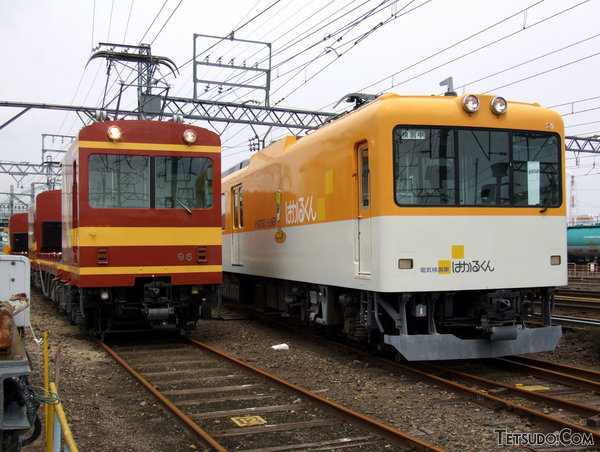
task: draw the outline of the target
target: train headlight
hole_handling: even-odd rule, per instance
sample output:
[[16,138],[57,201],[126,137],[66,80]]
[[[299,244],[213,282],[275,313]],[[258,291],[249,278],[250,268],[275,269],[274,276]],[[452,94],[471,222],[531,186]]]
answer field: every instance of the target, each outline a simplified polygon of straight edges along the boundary
[[490,105],[493,112],[498,115],[501,115],[505,113],[507,109],[507,103],[505,99],[501,97],[498,96],[493,98]]
[[479,108],[480,104],[479,99],[474,95],[470,94],[468,95],[467,95],[463,98],[462,103],[464,110],[469,113],[475,113]]
[[559,255],[552,255],[551,258],[551,264],[552,266],[556,266],[561,264],[561,256]]
[[195,143],[197,138],[197,135],[195,131],[190,129],[187,129],[183,134],[183,138],[186,144],[191,145]]
[[119,126],[113,125],[108,128],[107,132],[107,136],[111,141],[115,142],[120,140],[122,136],[122,131]]
[[100,298],[104,303],[109,304],[111,300],[111,296],[110,291],[106,289],[102,289],[100,292]]

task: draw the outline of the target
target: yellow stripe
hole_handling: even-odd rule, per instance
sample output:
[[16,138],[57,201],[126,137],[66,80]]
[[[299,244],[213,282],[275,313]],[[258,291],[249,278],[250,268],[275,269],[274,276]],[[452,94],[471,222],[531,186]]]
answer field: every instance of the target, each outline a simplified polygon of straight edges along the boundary
[[148,246],[221,245],[221,227],[81,227],[74,230],[73,234],[79,234],[79,246]]
[[198,265],[176,266],[141,266],[119,267],[102,266],[94,267],[82,267],[72,266],[50,261],[39,259],[32,259],[32,262],[49,265],[57,268],[60,270],[80,275],[90,276],[93,275],[116,275],[139,274],[167,274],[198,273],[222,272],[222,265]]
[[194,273],[222,272],[222,265],[190,265],[188,266],[152,266],[130,267],[79,267],[71,267],[70,271],[81,276],[106,275],[150,274],[171,274]]
[[179,145],[175,144],[145,143],[129,143],[117,142],[79,141],[79,147],[82,148],[103,149],[124,150],[138,150],[161,151],[195,152],[212,153],[220,153],[221,149],[220,146],[187,145],[183,144]]
[[38,259],[30,258],[30,261],[39,265],[43,264],[52,267],[54,267],[59,270],[68,271],[69,267],[70,266],[68,266],[56,261],[45,260],[43,259]]

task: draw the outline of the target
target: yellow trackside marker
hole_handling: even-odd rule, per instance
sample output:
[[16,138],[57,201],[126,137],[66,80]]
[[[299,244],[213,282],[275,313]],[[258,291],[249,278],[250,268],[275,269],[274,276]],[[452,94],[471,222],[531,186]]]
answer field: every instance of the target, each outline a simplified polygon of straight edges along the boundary
[[333,170],[327,170],[325,174],[325,193],[328,194],[333,194],[334,192],[334,187]]
[[520,389],[531,391],[546,390],[550,390],[550,388],[542,385],[528,385],[518,384],[518,382],[515,386]]
[[438,273],[441,274],[450,274],[451,272],[451,261],[447,260],[442,260],[438,261]]
[[326,217],[325,214],[325,199],[325,197],[318,198],[317,211],[317,221],[324,221]]
[[244,417],[232,417],[231,419],[234,423],[240,427],[243,427],[257,425],[265,424],[268,422],[259,416],[246,416]]
[[464,259],[464,245],[452,245],[452,259]]

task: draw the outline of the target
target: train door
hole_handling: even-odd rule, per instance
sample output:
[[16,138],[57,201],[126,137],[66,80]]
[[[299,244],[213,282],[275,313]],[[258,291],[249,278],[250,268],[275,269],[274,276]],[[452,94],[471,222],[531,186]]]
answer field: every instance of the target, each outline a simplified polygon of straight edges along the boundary
[[370,275],[371,265],[371,209],[369,155],[368,145],[365,144],[358,147],[358,156],[357,160],[358,166],[357,170],[358,180],[358,208],[357,225],[358,259],[358,275]]
[[232,265],[242,265],[241,256],[240,234],[243,228],[243,189],[242,185],[237,185],[231,189],[232,193],[233,210],[232,212],[233,228],[231,236],[232,241],[231,246],[231,259]]

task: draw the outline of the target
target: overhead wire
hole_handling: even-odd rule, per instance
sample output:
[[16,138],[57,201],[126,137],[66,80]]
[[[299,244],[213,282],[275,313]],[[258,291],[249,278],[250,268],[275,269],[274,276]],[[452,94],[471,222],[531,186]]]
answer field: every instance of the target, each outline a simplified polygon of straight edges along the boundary
[[[357,38],[352,40],[355,42],[346,45],[352,46],[339,55],[336,51],[337,58],[330,62],[320,69],[314,74],[306,79],[302,84],[298,86],[281,99],[279,103],[300,89],[301,87],[321,73],[330,66],[339,58],[356,46],[361,41],[371,34],[377,29],[404,15],[409,13],[423,6],[432,0],[426,0],[425,2],[402,14],[396,14],[384,21],[377,24],[371,29]],[[328,52],[326,50],[319,56],[325,56]],[[412,0],[405,8],[412,4]],[[276,92],[283,87],[281,87],[274,92]]]
[[[253,21],[265,13],[281,1],[282,0],[276,0],[252,18],[250,19],[242,25],[233,30],[229,35],[232,36]],[[178,66],[177,70],[181,71],[185,67],[191,63],[197,58],[200,57],[215,46],[215,44],[203,50],[198,53],[184,63]],[[228,37],[223,37],[219,42],[223,41]]]
[[108,31],[108,36],[107,41],[111,42],[110,41],[110,37],[111,33],[113,14],[114,6],[114,0],[112,0],[110,13]]
[[537,73],[519,79],[505,84],[491,89],[483,92],[484,94],[504,88],[539,76],[544,75],[557,70],[562,69],[573,64],[575,64],[600,55],[600,52],[596,52],[596,53],[571,61]]
[[[211,45],[198,52],[191,58],[177,67],[178,72],[182,72],[188,65],[208,52],[217,48],[221,43],[234,36],[237,32],[262,16],[269,11],[282,0],[276,0],[270,4],[252,17],[244,22],[245,19],[242,19],[242,25],[238,25],[232,30],[228,36],[219,39]],[[261,1],[257,1],[251,10],[253,10]],[[248,17],[251,13],[247,13],[245,17]],[[169,75],[164,79],[169,79]]]
[[[347,34],[361,23],[368,18],[373,16],[390,6],[390,0],[384,0],[374,7],[372,7],[367,11],[352,19],[332,32],[328,33],[325,38],[319,40],[272,66],[271,70],[276,70],[281,66],[320,45],[329,39],[333,39],[337,42],[341,41]],[[314,34],[339,21],[344,17],[359,9],[361,7],[367,5],[370,1],[364,1],[359,5],[345,12],[342,11],[348,6],[348,4],[337,10],[335,13],[344,13],[338,16],[331,15],[294,37],[284,44],[273,53],[274,57],[297,45],[307,38],[312,38]],[[282,77],[293,71],[299,72],[305,69],[317,59],[325,55],[327,51],[322,51],[319,55],[306,63],[302,63],[300,66],[274,78],[272,80]],[[405,8],[412,3],[414,0],[404,7]],[[370,30],[367,34],[373,30]],[[360,36],[357,41],[361,38]]]
[[[271,53],[271,58],[276,58],[279,54],[284,52],[289,48],[300,43],[303,40],[311,36],[311,33],[315,33],[319,30],[312,31],[316,26],[328,20],[332,23],[340,19],[339,17],[331,20],[337,13],[348,7],[349,4],[353,3],[358,0],[353,0],[353,1],[341,7],[336,11],[332,13],[326,18],[311,27],[305,31],[302,31],[287,42]],[[227,82],[231,82],[239,79],[243,75],[239,74],[226,79]],[[289,35],[289,33],[285,33],[271,40],[271,44],[273,44],[282,37]],[[259,78],[255,76],[251,76],[243,82],[250,83]],[[329,5],[333,4],[335,0],[331,0],[326,6],[321,5],[320,10],[321,11],[325,10]],[[260,66],[268,60],[264,57],[262,60],[258,60],[256,64]],[[212,89],[213,93],[209,99],[214,100],[219,93],[214,93],[216,89]],[[249,59],[258,54],[258,51],[246,57]],[[291,26],[290,29],[294,30],[300,27],[297,26]],[[271,72],[275,69],[277,69],[277,66],[271,66]],[[295,16],[291,15],[287,20]],[[303,8],[308,6],[306,3]]]
[[462,85],[455,87],[456,90],[458,90],[465,87],[482,81],[504,73],[523,66],[532,62],[537,61],[575,46],[583,43],[600,36],[600,33],[594,35],[570,44],[554,50],[535,57],[496,72],[466,83]]
[[[330,36],[335,36],[339,35],[344,36],[348,34],[353,29],[365,19],[370,17],[386,8],[390,6],[386,1],[384,1],[362,13],[351,21],[340,27],[334,32],[330,33]],[[354,44],[350,43],[350,45],[355,45],[367,36],[371,34],[374,30],[387,23],[411,11],[411,10],[401,14],[397,11],[389,18],[385,21],[381,22],[355,38],[353,38]],[[401,12],[411,5],[415,1],[411,1],[402,8]],[[228,153],[228,156],[234,155],[245,151],[246,150],[233,153]],[[329,24],[336,22],[339,18],[329,20]],[[303,33],[299,35],[302,39],[312,35],[308,34],[306,36],[302,37]],[[424,5],[426,2],[417,6],[412,10]],[[364,5],[369,2],[363,2],[360,6]],[[342,8],[337,11],[340,12],[344,9]],[[349,13],[347,12],[343,15],[340,18]],[[349,12],[356,10],[356,8]],[[240,133],[239,130],[236,135]],[[319,24],[323,22],[322,20]]]
[[139,41],[139,43],[143,43],[144,39],[156,21],[169,0],[165,0],[163,4],[154,18],[151,23],[148,27],[146,31],[142,37]]
[[[236,82],[248,84],[253,82],[262,76],[243,74],[238,72],[237,74],[233,74],[224,81],[227,82]],[[276,57],[283,51],[279,49],[271,52],[269,58],[265,57],[257,60],[256,65],[257,67],[261,66]],[[215,86],[208,95],[210,100],[216,100],[220,97],[221,98],[235,90],[230,89],[226,92],[222,94],[218,92],[218,88]],[[278,22],[278,25],[273,29],[263,34],[265,36],[289,20],[293,18],[295,14],[291,14],[285,21],[270,21],[273,22]],[[258,50],[253,53],[248,55],[245,59],[248,60],[258,55],[260,51]],[[321,5],[321,11],[328,6],[332,4],[335,0],[331,0],[331,2],[324,6]],[[271,46],[280,38],[278,37],[271,40]],[[289,26],[290,30],[294,30],[298,28],[298,26]],[[273,68],[272,63],[269,68],[272,72],[274,68]],[[305,3],[302,9],[306,8],[309,5]],[[341,7],[338,11],[346,7],[347,5]],[[285,33],[280,36],[285,36],[290,33]],[[247,78],[243,80],[239,79],[243,77]],[[301,35],[306,33],[308,32],[301,32]],[[237,57],[241,56],[238,52]],[[260,24],[256,25],[260,28]],[[296,14],[298,11],[294,11]]]
[[179,7],[183,2],[183,0],[180,0],[179,2],[170,15],[167,19],[154,38],[150,43],[150,45],[152,45],[158,37],[165,27],[169,22]]
[[393,83],[393,78],[398,75],[450,50],[510,20],[521,15],[530,9],[542,3],[545,0],[540,0],[529,6],[508,16],[503,19],[470,35],[465,38],[461,39],[446,47],[441,49],[426,57],[421,59],[410,65],[392,74],[382,78],[373,83],[362,88],[358,91],[365,91],[389,79],[392,80],[391,88],[395,87],[440,68],[441,67],[497,43],[524,30],[524,29],[503,37],[493,42],[466,53],[458,57],[419,74],[416,76],[397,84]]
[[122,43],[125,44],[127,34],[130,22],[132,12],[134,3],[135,0],[131,0],[131,2],[128,16],[124,34]]

